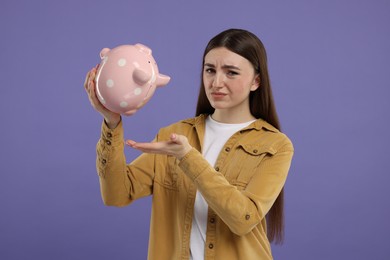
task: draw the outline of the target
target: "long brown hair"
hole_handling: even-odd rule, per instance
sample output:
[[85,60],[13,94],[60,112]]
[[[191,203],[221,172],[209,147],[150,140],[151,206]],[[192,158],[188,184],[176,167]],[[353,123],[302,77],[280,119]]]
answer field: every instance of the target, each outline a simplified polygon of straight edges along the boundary
[[[213,114],[214,110],[206,96],[203,80],[203,70],[204,60],[207,53],[214,48],[223,47],[249,60],[255,69],[255,73],[259,75],[260,79],[260,87],[250,93],[250,113],[256,118],[261,118],[280,130],[280,125],[275,106],[272,93],[267,64],[267,58],[265,49],[263,44],[257,36],[248,31],[240,29],[230,29],[220,33],[210,40],[204,52],[203,57],[201,78],[201,82],[196,111],[196,116],[203,114]],[[267,232],[268,238],[271,242],[282,243],[284,235],[284,216],[283,212],[284,204],[284,191],[283,188],[267,215]]]

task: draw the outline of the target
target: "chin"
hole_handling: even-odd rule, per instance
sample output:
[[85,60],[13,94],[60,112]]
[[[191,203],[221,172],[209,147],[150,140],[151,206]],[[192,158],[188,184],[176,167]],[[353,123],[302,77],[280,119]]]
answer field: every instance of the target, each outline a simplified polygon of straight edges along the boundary
[[217,103],[217,104],[214,102],[210,102],[211,106],[215,109],[222,109],[226,108],[226,107],[222,105]]

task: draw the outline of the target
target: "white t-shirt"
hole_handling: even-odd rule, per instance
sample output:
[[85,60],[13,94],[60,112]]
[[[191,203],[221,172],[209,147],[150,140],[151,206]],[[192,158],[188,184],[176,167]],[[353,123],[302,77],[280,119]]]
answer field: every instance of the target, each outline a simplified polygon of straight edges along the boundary
[[[206,119],[205,133],[202,154],[211,165],[215,165],[217,159],[221,150],[230,137],[235,133],[251,124],[256,120],[238,124],[232,124],[220,123],[212,119],[210,115]],[[191,255],[190,259],[195,260],[203,260],[204,258],[207,225],[208,205],[201,193],[197,190],[195,202],[190,241],[190,249]]]

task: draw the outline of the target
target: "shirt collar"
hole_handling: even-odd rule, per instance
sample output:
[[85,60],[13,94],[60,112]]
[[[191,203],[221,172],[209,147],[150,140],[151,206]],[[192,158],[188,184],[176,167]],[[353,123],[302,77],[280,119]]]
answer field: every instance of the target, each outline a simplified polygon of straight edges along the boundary
[[[263,129],[274,132],[279,132],[279,130],[264,120],[262,119],[257,119],[256,121],[251,124],[247,127],[244,129],[254,129],[258,131],[262,129]],[[197,128],[201,126],[204,126],[206,117],[207,117],[207,114],[202,114],[196,117],[183,120],[182,122],[185,123],[189,124]]]

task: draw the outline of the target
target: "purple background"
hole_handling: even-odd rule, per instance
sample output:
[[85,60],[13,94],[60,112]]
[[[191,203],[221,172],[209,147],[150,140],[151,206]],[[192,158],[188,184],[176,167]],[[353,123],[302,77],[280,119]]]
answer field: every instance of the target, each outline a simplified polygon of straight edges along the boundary
[[[151,198],[140,199],[128,208],[103,207],[95,166],[95,146],[100,134],[101,117],[91,108],[82,85],[87,71],[99,61],[98,55],[101,48],[140,42],[151,47],[161,72],[171,76],[172,80],[166,88],[159,89],[148,105],[132,117],[124,118],[125,137],[142,141],[152,139],[159,128],[194,114],[199,81],[202,52],[208,40],[222,30],[233,27],[249,29],[260,37],[267,48],[271,78],[278,110],[284,130],[294,142],[296,151],[286,188],[286,240],[283,246],[274,246],[275,259],[389,259],[390,208],[388,186],[390,180],[389,159],[390,63],[390,2],[385,0],[315,1],[232,1],[42,1],[1,0],[0,7],[1,142],[0,147],[1,178],[0,183],[0,259],[146,259]],[[127,148],[126,153],[129,161],[139,154]]]

